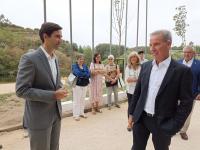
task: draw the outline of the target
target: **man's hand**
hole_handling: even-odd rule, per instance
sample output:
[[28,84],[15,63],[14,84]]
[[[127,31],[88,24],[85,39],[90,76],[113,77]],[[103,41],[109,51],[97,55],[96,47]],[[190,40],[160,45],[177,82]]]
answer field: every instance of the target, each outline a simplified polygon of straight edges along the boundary
[[67,96],[67,92],[65,88],[62,88],[58,89],[56,92],[55,90],[54,96],[56,100],[60,100]]
[[128,122],[129,125],[133,126],[134,123],[133,118],[131,115],[129,115]]

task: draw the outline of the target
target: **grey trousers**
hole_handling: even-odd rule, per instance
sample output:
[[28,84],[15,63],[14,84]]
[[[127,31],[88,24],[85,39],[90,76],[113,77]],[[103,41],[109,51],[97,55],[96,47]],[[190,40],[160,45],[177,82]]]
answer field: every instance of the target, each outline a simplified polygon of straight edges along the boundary
[[36,130],[28,129],[29,136],[30,140],[30,149],[33,150],[59,150],[59,141],[60,135],[61,121],[57,114],[52,124],[49,128],[40,130]]
[[111,98],[112,95],[112,92],[114,92],[114,103],[117,104],[118,102],[118,85],[114,85],[116,86],[107,87],[107,98],[108,106],[111,106],[112,98],[111,100],[112,96]]

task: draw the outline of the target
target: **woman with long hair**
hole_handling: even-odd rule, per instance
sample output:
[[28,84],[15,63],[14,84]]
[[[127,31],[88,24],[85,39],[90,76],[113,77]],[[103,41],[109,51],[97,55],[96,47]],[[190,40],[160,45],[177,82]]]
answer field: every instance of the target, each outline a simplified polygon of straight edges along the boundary
[[99,53],[95,53],[93,59],[93,61],[90,66],[91,76],[91,82],[90,87],[91,93],[90,97],[92,105],[92,113],[95,114],[96,114],[96,112],[102,113],[100,112],[102,112],[99,107],[99,106],[102,100],[103,82],[102,84],[103,80],[103,74],[105,73],[104,69],[104,65],[102,64],[101,63],[101,55]]

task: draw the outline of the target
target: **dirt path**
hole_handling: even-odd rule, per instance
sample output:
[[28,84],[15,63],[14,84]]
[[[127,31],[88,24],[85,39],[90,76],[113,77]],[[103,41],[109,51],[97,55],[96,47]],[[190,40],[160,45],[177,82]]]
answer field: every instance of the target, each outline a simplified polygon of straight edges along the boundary
[[[102,114],[92,115],[90,112],[87,119],[82,119],[78,122],[74,121],[72,117],[70,117],[63,119],[62,124],[61,136],[60,145],[60,150],[121,150],[130,150],[132,143],[132,133],[126,131],[126,125],[127,120],[126,115],[127,103],[124,103],[120,109],[114,108],[110,111],[105,108]],[[200,112],[200,104],[198,101],[195,106],[192,118],[191,125],[188,132],[189,140],[187,141],[183,141],[178,134],[172,139],[172,143],[170,149],[173,150],[198,150],[199,144],[200,134],[200,118],[199,120]],[[4,150],[29,150],[29,143],[28,138],[23,138],[24,130],[18,130],[8,133],[0,133],[0,144],[3,144]],[[153,150],[151,139],[150,138],[148,145],[147,150]]]
[[14,125],[17,125],[22,123],[22,119],[24,111],[24,100],[20,98],[19,98],[14,94],[8,94],[8,98],[7,95],[2,97],[0,101],[0,129],[2,129],[10,127]]

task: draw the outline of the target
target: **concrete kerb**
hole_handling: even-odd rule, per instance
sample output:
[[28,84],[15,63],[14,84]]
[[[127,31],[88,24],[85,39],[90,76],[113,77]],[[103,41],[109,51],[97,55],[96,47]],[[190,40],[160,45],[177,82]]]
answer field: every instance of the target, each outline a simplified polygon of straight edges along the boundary
[[[62,102],[62,106],[63,110],[62,118],[69,117],[73,116],[72,115],[73,102],[71,101],[65,101],[67,102]],[[22,123],[15,125],[6,127],[4,128],[0,128],[0,132],[10,132],[15,130],[22,129],[23,127]],[[122,91],[118,92],[119,103],[122,103],[127,101],[127,98],[126,93],[127,92]],[[90,112],[91,110],[91,104],[89,99],[88,96],[85,100],[85,112]],[[103,108],[107,106],[107,94],[104,94],[103,96],[102,105],[101,103],[101,108]],[[112,96],[112,101],[114,101],[113,94]]]

